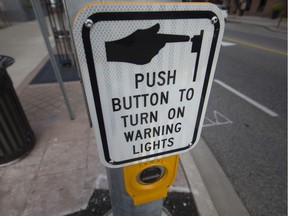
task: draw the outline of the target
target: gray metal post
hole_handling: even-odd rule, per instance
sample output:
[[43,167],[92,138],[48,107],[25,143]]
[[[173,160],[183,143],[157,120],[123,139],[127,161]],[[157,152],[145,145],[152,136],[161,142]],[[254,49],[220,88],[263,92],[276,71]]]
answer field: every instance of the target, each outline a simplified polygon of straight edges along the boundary
[[143,204],[134,206],[133,201],[126,191],[124,181],[123,172],[123,168],[106,168],[107,178],[108,176],[108,181],[110,196],[111,204],[112,206],[113,216],[161,216],[163,207],[163,199],[158,200]]
[[[66,0],[63,0],[63,2],[64,8],[68,23],[68,27],[70,30],[71,33],[72,31],[72,27],[73,21],[72,17],[74,16],[74,12],[73,14],[71,10],[71,5],[69,3],[69,8],[68,10]],[[91,117],[90,111],[89,113],[88,103],[85,90],[83,83],[82,76],[83,75],[79,72],[81,86],[84,97],[86,111],[88,116],[89,122],[91,128],[93,127]],[[74,53],[76,54],[75,44],[72,32],[71,34],[71,38],[72,40],[71,47],[72,53]],[[77,56],[75,58],[73,54],[73,58],[75,62],[77,70],[80,71],[80,68]],[[73,8],[78,8],[76,7],[72,7]],[[77,9],[76,10],[77,13]]]
[[73,112],[69,101],[63,84],[62,78],[60,74],[60,71],[57,64],[56,60],[54,56],[53,50],[52,48],[48,37],[49,33],[47,29],[48,29],[46,24],[44,14],[42,10],[42,7],[39,0],[32,0],[31,3],[32,1],[33,8],[36,16],[42,33],[48,52],[55,75],[60,87],[62,94],[64,98],[65,103],[69,113],[70,119],[73,120],[75,119],[74,113]]

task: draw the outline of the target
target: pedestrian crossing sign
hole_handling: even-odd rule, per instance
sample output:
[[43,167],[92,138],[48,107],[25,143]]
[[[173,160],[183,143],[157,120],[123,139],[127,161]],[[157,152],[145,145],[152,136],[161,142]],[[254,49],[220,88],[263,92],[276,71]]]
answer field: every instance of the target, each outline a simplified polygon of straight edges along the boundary
[[224,30],[224,20],[221,12],[214,4],[171,3],[93,3],[88,5],[78,13],[73,26],[73,35],[83,81],[101,160],[104,165],[110,167],[120,167],[136,163],[177,154],[190,150],[197,142],[200,136],[209,95],[212,83]]

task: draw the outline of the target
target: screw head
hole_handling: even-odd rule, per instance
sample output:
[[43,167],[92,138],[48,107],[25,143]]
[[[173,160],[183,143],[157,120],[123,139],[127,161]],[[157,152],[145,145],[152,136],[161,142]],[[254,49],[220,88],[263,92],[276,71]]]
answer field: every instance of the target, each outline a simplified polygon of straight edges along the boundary
[[92,28],[93,24],[94,24],[92,20],[91,19],[87,19],[84,24],[86,24],[84,25],[88,28]]
[[218,21],[218,18],[219,17],[215,16],[211,18],[211,22],[214,26]]
[[113,162],[115,161],[111,160],[110,159],[109,164],[113,164],[112,165],[115,163]]

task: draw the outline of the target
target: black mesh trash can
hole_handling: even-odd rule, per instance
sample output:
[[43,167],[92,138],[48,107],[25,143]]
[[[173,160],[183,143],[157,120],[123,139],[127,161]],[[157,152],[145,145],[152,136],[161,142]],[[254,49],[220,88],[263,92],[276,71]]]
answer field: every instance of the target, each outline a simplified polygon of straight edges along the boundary
[[29,124],[23,109],[21,105],[17,95],[14,89],[13,84],[6,70],[7,67],[14,63],[14,59],[10,57],[0,55],[0,166],[5,165],[18,159],[24,156],[31,151],[34,146],[35,142],[35,137],[33,132]]

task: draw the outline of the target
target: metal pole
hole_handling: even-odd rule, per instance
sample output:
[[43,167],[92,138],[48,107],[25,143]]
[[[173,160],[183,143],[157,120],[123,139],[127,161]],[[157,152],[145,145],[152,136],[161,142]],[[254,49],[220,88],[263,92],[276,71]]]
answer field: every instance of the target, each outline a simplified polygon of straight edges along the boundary
[[[63,0],[64,7],[65,12],[68,22],[68,27],[70,30],[71,40],[72,38],[71,49],[72,53],[76,54],[75,43],[72,32],[73,18],[74,14],[70,11],[73,11],[70,9],[74,9],[77,12],[77,7],[71,7],[70,2],[74,2],[72,1],[71,1],[67,4],[70,6],[68,9],[66,0]],[[89,113],[88,103],[84,86],[83,84],[82,75],[80,72],[80,68],[78,60],[76,55],[76,57],[74,60],[75,64],[76,62],[76,67],[79,72],[81,86],[84,97],[86,111],[88,116],[89,122],[91,128],[93,127],[91,117],[90,111]],[[86,5],[83,3],[82,1],[82,5]],[[80,7],[78,8],[79,10],[80,8]],[[72,13],[72,17],[71,15]]]
[[66,94],[61,75],[60,76],[60,71],[57,64],[56,60],[54,56],[53,50],[49,41],[47,28],[43,11],[39,0],[32,0],[31,3],[32,1],[33,8],[36,16],[42,33],[48,52],[51,62],[55,75],[60,87],[62,94],[64,98],[65,103],[69,113],[70,119],[74,121],[75,117],[70,105],[70,103]]
[[108,180],[109,190],[111,203],[113,214],[113,216],[161,216],[163,207],[163,199],[158,200],[139,205],[134,206],[133,201],[126,191],[124,181],[123,172],[123,168],[107,168],[106,166],[106,171]]

